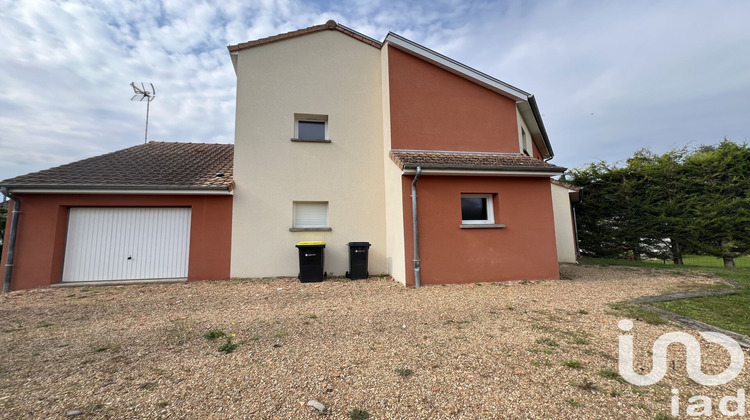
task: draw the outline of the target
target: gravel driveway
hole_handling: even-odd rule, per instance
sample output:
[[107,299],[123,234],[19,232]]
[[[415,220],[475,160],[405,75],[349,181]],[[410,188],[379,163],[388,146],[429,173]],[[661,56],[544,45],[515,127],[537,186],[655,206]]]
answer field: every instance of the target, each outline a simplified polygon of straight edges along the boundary
[[[656,270],[618,267],[562,266],[564,280],[405,288],[388,279],[301,284],[291,279],[206,282],[165,285],[47,289],[11,293],[0,298],[0,418],[64,418],[69,410],[79,410],[82,418],[321,418],[307,402],[313,398],[328,406],[328,418],[348,418],[353,409],[369,413],[370,418],[462,418],[651,418],[669,412],[672,387],[679,389],[683,416],[690,395],[711,395],[717,413],[719,399],[750,383],[747,367],[739,378],[721,387],[699,387],[685,375],[683,348],[672,349],[669,374],[656,385],[638,388],[617,380],[618,316],[612,313],[608,303],[714,283],[719,279]],[[651,364],[648,350],[659,335],[682,328],[672,324],[656,326],[635,321],[636,362],[647,372]],[[703,343],[704,372],[721,372],[728,364],[728,355],[719,346]],[[208,340],[203,335],[210,330],[221,330],[239,346],[229,355],[217,350],[227,339]]]

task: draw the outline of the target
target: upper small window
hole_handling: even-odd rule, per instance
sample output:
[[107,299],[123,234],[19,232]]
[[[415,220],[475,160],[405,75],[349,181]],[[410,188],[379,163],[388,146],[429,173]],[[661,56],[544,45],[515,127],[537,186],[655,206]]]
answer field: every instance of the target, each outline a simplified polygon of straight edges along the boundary
[[310,141],[328,141],[328,120],[327,116],[295,115],[295,140]]
[[461,194],[462,224],[494,224],[493,196],[490,194]]
[[529,156],[531,156],[529,143],[528,140],[527,134],[524,129],[525,128],[521,127],[521,133],[523,153],[524,153]]

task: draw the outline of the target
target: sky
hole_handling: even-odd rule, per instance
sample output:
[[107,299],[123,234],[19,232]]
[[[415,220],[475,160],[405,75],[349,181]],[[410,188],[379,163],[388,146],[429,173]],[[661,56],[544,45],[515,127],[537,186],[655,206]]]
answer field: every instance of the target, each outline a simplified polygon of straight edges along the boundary
[[717,143],[726,137],[741,143],[750,139],[750,34],[745,23],[750,13],[749,1],[535,1],[531,0],[503,1],[440,0],[396,3],[374,0],[295,1],[281,0],[163,1],[87,0],[60,1],[0,0],[0,180],[140,144],[144,141],[146,102],[131,102],[131,82],[154,83],[157,93],[150,110],[149,140],[219,143],[233,143],[236,78],[226,46],[319,24],[331,19],[380,41],[392,31],[535,95],[556,156],[551,163],[571,168],[602,160],[612,163],[623,160],[645,146],[659,154],[674,147]]

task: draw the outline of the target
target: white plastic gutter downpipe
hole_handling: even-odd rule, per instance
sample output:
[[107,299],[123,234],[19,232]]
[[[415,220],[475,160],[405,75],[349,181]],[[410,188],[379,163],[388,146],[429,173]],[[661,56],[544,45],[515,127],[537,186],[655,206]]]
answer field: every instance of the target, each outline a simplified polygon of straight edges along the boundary
[[417,200],[417,192],[416,185],[421,175],[421,166],[416,166],[416,174],[412,182],[411,187],[412,210],[413,220],[413,242],[414,254],[413,261],[414,267],[415,287],[419,288],[421,284],[420,267],[420,260],[418,236]]
[[13,200],[14,206],[12,212],[11,230],[10,231],[9,241],[7,245],[7,254],[3,289],[3,293],[8,293],[10,291],[12,272],[14,261],[14,252],[17,233],[18,219],[21,212],[21,204],[19,199],[8,191],[7,188],[2,188],[0,191],[5,196]]

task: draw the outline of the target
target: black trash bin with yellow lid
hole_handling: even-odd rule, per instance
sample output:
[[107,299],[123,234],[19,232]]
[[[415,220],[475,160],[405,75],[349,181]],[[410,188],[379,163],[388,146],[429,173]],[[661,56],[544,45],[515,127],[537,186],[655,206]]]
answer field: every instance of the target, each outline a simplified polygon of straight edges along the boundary
[[321,282],[326,275],[324,268],[324,256],[325,242],[321,241],[305,241],[295,244],[299,251],[299,280],[304,283],[309,282]]

